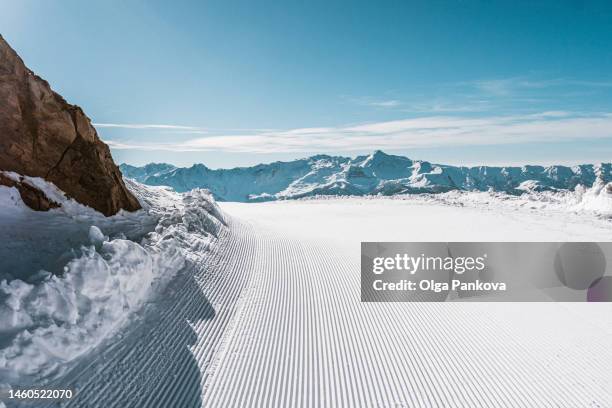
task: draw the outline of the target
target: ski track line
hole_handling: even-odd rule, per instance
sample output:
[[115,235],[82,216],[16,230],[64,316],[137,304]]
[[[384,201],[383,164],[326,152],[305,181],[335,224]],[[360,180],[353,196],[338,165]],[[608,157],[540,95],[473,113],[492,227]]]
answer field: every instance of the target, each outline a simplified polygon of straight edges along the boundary
[[327,241],[301,237],[294,231],[263,226],[254,219],[228,218],[228,226],[207,254],[179,274],[166,290],[168,297],[154,303],[122,338],[100,350],[96,357],[78,365],[53,387],[77,387],[76,397],[62,406],[73,407],[326,407],[612,407],[612,355],[609,332],[566,310],[572,305],[520,303],[361,303],[360,296],[359,249],[343,252]]
[[204,406],[218,407],[359,406],[454,407],[612,407],[612,376],[608,368],[612,360],[607,333],[565,312],[560,304],[409,303],[362,304],[359,299],[359,266],[353,257],[335,252],[333,246],[296,239],[279,230],[266,231],[256,226],[262,244],[258,253],[248,301],[244,303],[240,319],[204,395]]

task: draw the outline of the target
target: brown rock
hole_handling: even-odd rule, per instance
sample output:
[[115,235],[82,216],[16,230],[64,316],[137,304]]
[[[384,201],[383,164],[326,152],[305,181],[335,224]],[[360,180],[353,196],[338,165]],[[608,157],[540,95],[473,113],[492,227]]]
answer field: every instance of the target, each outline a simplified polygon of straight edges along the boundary
[[121,209],[133,211],[141,208],[137,200],[126,188],[119,170],[113,161],[108,146],[101,141],[89,119],[78,106],[69,104],[58,94],[53,91],[47,82],[30,71],[12,48],[0,37],[0,170],[12,171],[25,175],[44,178],[53,183],[76,201],[91,207],[108,216],[116,213]]
[[61,206],[60,204],[48,198],[45,193],[36,187],[30,184],[22,178],[18,182],[0,173],[0,185],[17,188],[24,203],[29,207],[37,211],[47,211],[53,208],[57,208]]

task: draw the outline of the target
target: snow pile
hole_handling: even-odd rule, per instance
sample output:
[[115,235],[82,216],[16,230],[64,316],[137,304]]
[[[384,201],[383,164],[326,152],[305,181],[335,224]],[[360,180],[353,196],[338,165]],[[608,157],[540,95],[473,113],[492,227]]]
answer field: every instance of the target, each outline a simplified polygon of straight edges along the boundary
[[576,205],[576,209],[584,211],[592,212],[605,217],[612,217],[612,183],[606,183],[600,178],[598,178],[590,189],[581,194],[581,201]]
[[[69,367],[69,363],[93,348],[123,325],[133,312],[154,296],[186,263],[197,257],[211,245],[213,238],[223,226],[223,216],[208,191],[197,190],[181,195],[159,187],[147,187],[131,181],[125,182],[143,204],[143,210],[133,213],[122,213],[108,218],[65,197],[61,191],[41,179],[27,178],[30,183],[38,187],[54,200],[61,203],[63,207],[46,212],[33,212],[22,203],[15,188],[0,187],[0,223],[13,224],[0,232],[3,251],[13,243],[13,257],[22,260],[22,264],[37,267],[29,271],[4,271],[4,279],[0,280],[0,383],[18,380],[21,384],[37,382],[59,375]],[[41,253],[45,262],[60,253],[60,259],[67,259],[58,275],[26,259],[39,256],[32,250],[54,235],[59,247],[76,242],[80,244],[66,252],[65,248]],[[18,231],[18,236],[10,236],[10,231]],[[45,228],[41,234],[38,227]]]

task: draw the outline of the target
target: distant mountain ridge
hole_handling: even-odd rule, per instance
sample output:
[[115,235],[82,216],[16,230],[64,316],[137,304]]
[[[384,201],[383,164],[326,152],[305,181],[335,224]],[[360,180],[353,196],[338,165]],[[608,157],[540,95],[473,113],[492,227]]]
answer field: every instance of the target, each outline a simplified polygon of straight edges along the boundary
[[276,162],[248,167],[212,170],[202,164],[196,164],[188,168],[180,168],[164,163],[153,163],[140,167],[123,164],[119,167],[123,174],[145,184],[169,186],[181,193],[196,188],[208,188],[218,200],[243,202],[298,198],[317,195],[387,195],[421,193],[438,193],[452,190],[479,191],[493,190],[516,194],[528,191],[572,190],[578,185],[591,186],[598,177],[607,182],[612,179],[612,164],[565,166],[556,165],[552,166],[497,167],[491,166],[463,167],[435,164],[376,151],[372,154],[351,158],[338,156],[320,155],[287,162]]

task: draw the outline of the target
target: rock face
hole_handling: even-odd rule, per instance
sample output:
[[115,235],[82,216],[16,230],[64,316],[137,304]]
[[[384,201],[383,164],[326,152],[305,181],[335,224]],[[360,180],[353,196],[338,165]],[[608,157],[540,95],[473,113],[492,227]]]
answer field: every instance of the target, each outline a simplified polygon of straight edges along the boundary
[[0,37],[0,169],[34,177],[41,177],[53,183],[72,198],[109,216],[115,214],[122,209],[133,211],[140,208],[138,201],[127,189],[123,182],[121,173],[113,161],[108,146],[101,141],[89,119],[78,106],[69,104],[58,94],[53,91],[47,82],[30,71],[12,48]]

